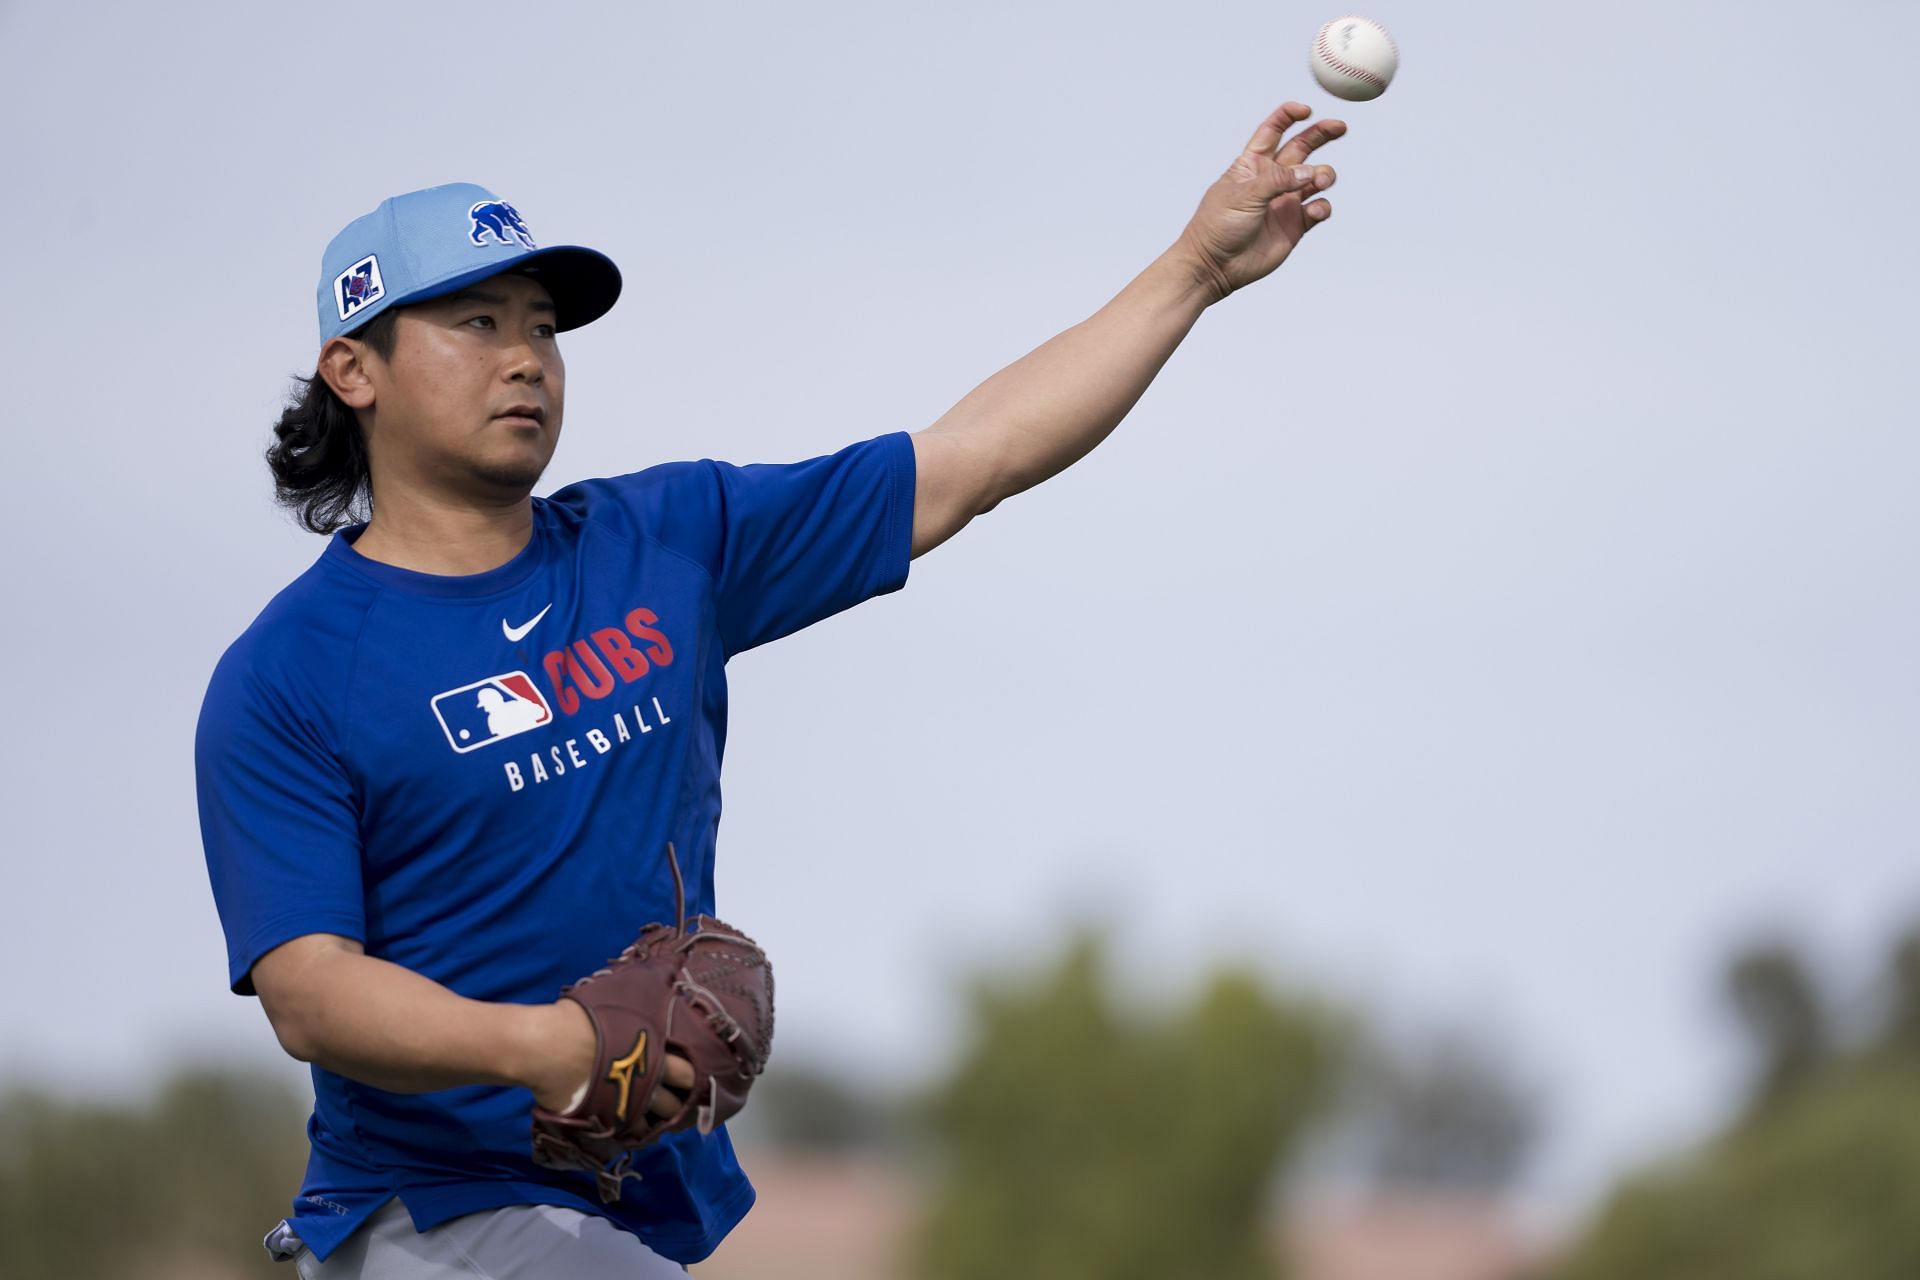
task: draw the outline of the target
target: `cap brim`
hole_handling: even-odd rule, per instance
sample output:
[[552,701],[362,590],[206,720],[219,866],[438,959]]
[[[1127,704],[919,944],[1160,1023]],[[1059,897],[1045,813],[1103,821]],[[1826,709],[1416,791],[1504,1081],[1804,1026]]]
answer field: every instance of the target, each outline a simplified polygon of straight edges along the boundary
[[547,287],[556,307],[556,331],[564,331],[580,327],[601,317],[611,309],[622,291],[622,276],[612,260],[598,251],[578,246],[558,246],[533,251],[513,263],[508,269],[532,277]]
[[542,283],[555,303],[555,331],[576,329],[605,315],[618,299],[622,286],[621,274],[611,259],[598,251],[579,246],[556,246],[539,249],[437,282],[432,287],[393,299],[390,305],[402,306],[446,296],[481,280],[507,273],[522,273]]

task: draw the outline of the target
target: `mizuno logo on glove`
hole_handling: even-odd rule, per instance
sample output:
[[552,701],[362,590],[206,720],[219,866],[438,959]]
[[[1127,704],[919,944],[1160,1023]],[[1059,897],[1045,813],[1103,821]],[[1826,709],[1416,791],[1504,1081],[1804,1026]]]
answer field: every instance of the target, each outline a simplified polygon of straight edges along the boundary
[[647,1071],[645,1057],[648,1033],[641,1029],[631,1050],[626,1056],[611,1063],[607,1079],[618,1087],[616,1115],[621,1124],[628,1120],[631,1088],[633,1077],[636,1071],[644,1077]]

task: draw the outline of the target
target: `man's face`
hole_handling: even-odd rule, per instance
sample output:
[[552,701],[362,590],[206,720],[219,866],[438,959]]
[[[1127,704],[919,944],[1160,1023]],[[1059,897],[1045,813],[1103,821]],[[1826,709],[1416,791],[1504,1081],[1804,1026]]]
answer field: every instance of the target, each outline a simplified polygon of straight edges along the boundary
[[367,370],[375,392],[368,432],[376,490],[398,483],[465,495],[483,501],[519,500],[530,491],[551,459],[561,431],[565,371],[554,332],[554,307],[544,286],[525,276],[508,273],[488,278],[453,295],[405,307],[398,314],[394,348],[390,360],[368,359]]

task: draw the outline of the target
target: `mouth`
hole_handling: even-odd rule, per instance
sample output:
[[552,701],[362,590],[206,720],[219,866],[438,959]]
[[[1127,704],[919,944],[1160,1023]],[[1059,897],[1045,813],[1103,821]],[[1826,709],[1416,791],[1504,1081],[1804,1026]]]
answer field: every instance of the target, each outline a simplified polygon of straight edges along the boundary
[[509,425],[543,428],[546,418],[545,410],[537,405],[523,403],[510,406],[495,414],[493,419]]

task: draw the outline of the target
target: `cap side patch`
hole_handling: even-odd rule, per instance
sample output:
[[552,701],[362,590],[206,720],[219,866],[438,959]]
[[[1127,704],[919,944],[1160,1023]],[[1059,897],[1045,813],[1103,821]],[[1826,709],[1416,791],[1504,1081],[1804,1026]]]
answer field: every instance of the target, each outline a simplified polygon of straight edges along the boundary
[[334,293],[340,321],[345,321],[356,312],[384,296],[384,287],[376,255],[370,255],[351,266],[334,279]]

